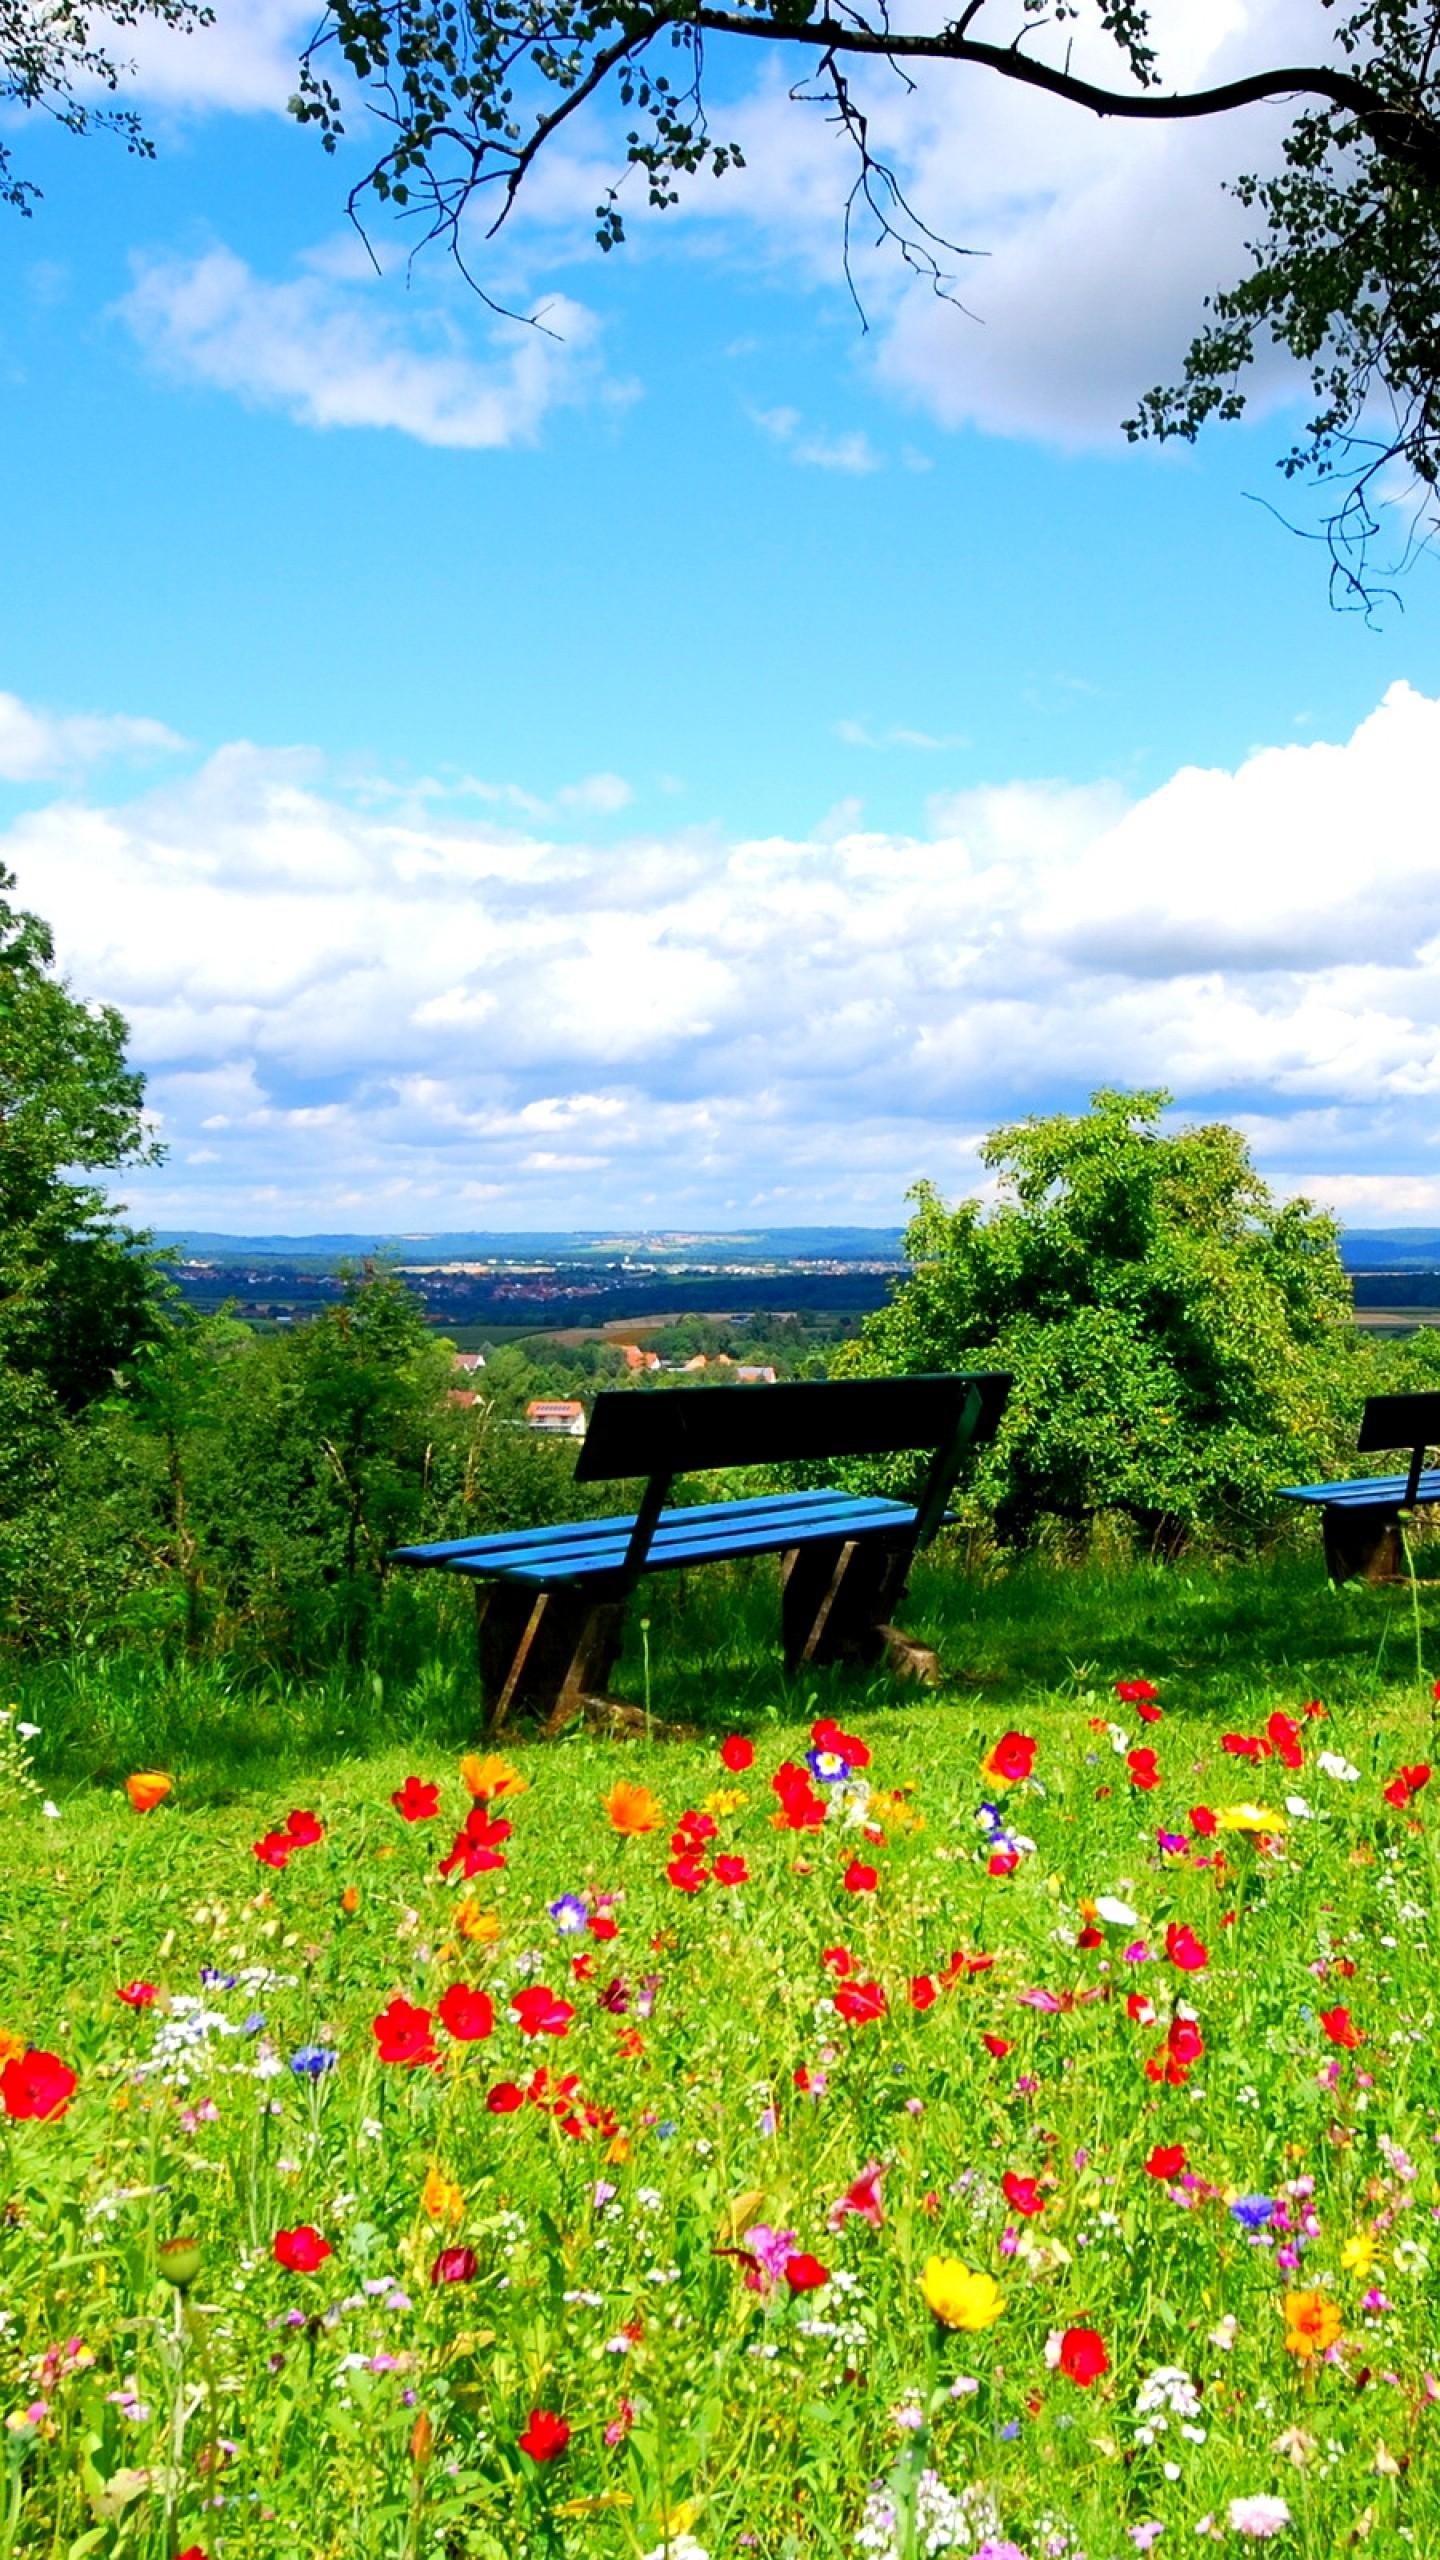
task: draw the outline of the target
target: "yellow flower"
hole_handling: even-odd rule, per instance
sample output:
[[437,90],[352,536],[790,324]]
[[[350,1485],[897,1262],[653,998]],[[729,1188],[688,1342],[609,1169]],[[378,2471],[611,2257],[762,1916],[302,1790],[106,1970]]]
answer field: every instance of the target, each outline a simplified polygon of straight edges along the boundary
[[473,1897],[468,1897],[459,1904],[454,1915],[454,1926],[460,1935],[473,1944],[488,1945],[495,1943],[501,1935],[501,1923],[498,1915],[481,1907]]
[[1368,2278],[1377,2253],[1377,2244],[1371,2233],[1356,2233],[1344,2243],[1340,2253],[1340,2263],[1342,2270],[1363,2280]]
[[718,1818],[724,1818],[736,1812],[747,1800],[743,1789],[723,1787],[713,1790],[703,1801],[701,1810]]
[[920,2277],[923,2298],[938,2321],[947,2328],[976,2333],[993,2324],[1002,2314],[1006,2300],[991,2276],[981,2271],[971,2272],[958,2259],[930,2256]]
[[636,1836],[661,1828],[665,1818],[658,1799],[648,1787],[632,1781],[618,1780],[602,1800],[611,1828],[623,1836]]
[[1339,2307],[1317,2290],[1287,2292],[1284,2297],[1285,2349],[1300,2359],[1307,2359],[1322,2353],[1332,2345],[1340,2333],[1342,2317]]
[[1281,1835],[1285,1827],[1284,1816],[1269,1807],[1246,1802],[1219,1810],[1216,1817],[1218,1828],[1224,1831],[1257,1834]]
[[11,2060],[23,2057],[27,2049],[27,2039],[9,2030],[0,2029],[0,2067]]
[[437,2224],[457,2220],[463,2211],[464,2201],[462,2190],[443,2175],[437,2165],[431,2164],[421,2191],[421,2208],[429,2220]]
[[470,1752],[461,1760],[460,1773],[468,1792],[479,1801],[489,1801],[526,1791],[530,1783],[502,1756],[493,1752],[482,1755]]
[[924,1815],[907,1800],[912,1791],[905,1785],[892,1790],[875,1790],[871,1792],[866,1807],[867,1819],[877,1823],[887,1832],[917,1831],[924,1827]]
[[138,1813],[145,1813],[162,1803],[173,1790],[174,1779],[163,1771],[144,1771],[130,1775],[125,1782],[125,1791],[132,1808]]

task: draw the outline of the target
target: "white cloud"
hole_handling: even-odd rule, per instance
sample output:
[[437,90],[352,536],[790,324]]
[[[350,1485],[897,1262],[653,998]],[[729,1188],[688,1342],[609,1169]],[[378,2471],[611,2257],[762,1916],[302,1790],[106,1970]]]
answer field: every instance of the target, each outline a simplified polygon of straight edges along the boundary
[[0,692],[0,781],[23,783],[60,778],[80,768],[108,760],[147,758],[179,750],[184,742],[170,729],[155,719],[117,715],[57,714],[26,704],[12,693]]
[[168,371],[279,410],[309,427],[392,429],[431,446],[489,450],[533,442],[552,408],[601,396],[628,396],[604,381],[595,352],[597,325],[591,312],[563,297],[552,297],[537,314],[543,325],[502,324],[486,357],[477,359],[444,312],[432,306],[394,314],[383,278],[354,281],[314,268],[283,283],[263,279],[229,249],[219,245],[198,256],[137,260],[136,282],[118,308],[140,344]]
[[298,84],[298,58],[318,19],[314,0],[239,0],[239,6],[222,4],[212,25],[183,34],[143,19],[113,39],[108,48],[116,62],[133,66],[134,84],[143,105],[152,102],[175,109],[219,109],[233,112],[284,111]]
[[1112,785],[1004,784],[935,798],[925,834],[873,832],[853,804],[807,839],[633,833],[617,847],[588,834],[604,791],[544,824],[387,809],[345,793],[314,755],[232,745],[184,778],[107,808],[69,795],[16,821],[0,848],[30,902],[50,916],[75,985],[126,1010],[174,1159],[142,1194],[152,1215],[242,1228],[280,1194],[288,1225],[452,1222],[467,1198],[519,1223],[772,1215],[895,1218],[908,1180],[927,1172],[952,1191],[976,1184],[978,1134],[995,1121],[1115,1082],[1169,1084],[1183,1109],[1239,1119],[1271,1173],[1373,1220],[1422,1214],[1440,1177],[1440,850],[1431,821],[1440,703],[1397,685],[1348,741],[1260,750],[1233,771],[1187,769],[1137,801]]
[[805,430],[800,414],[792,408],[782,406],[752,411],[755,424],[783,446],[797,464],[855,475],[868,475],[884,467],[864,431],[829,432]]

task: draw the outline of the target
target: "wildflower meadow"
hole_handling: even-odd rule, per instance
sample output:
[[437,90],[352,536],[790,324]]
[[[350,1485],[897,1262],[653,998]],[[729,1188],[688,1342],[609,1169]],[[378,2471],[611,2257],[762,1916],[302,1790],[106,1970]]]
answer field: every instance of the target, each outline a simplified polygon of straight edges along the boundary
[[648,1748],[581,1741],[441,1761],[365,1760],[264,1800],[197,1801],[163,1768],[53,1804],[29,1778],[23,1704],[5,1719],[0,2277],[5,2560],[580,2560],[861,2560],[1128,2560],[1129,2553],[1431,2551],[1440,2543],[1434,1911],[1428,1696],[1361,1711],[1297,1695],[1236,1726],[1123,1669],[1009,1725],[969,1699]]

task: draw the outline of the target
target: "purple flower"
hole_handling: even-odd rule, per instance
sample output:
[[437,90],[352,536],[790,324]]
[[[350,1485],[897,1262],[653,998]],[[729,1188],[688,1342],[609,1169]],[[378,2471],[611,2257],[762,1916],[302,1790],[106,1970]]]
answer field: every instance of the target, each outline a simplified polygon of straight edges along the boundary
[[577,1895],[572,1893],[562,1895],[548,1905],[548,1911],[561,1935],[584,1934],[588,1923],[588,1913],[584,1901]]

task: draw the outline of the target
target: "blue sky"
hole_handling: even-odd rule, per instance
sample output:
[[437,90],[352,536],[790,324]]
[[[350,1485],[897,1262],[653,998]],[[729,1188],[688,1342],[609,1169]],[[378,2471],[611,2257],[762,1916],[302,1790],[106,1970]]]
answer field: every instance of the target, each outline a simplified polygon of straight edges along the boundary
[[[1440,1205],[1431,1097],[1440,1078],[1440,899],[1432,812],[1440,725],[1440,625],[1429,567],[1378,631],[1327,611],[1321,561],[1264,514],[1294,386],[1267,374],[1257,424],[1180,456],[1127,450],[1114,423],[1181,355],[1201,290],[1235,269],[1237,221],[1217,178],[1272,146],[1264,131],[1121,137],[957,84],[887,113],[897,156],[941,227],[990,251],[964,274],[970,319],[871,266],[863,336],[838,276],[839,145],[747,61],[718,82],[752,165],[603,261],[588,243],[604,124],[568,149],[491,270],[500,292],[551,312],[556,338],[497,325],[435,254],[410,275],[383,229],[376,278],[343,225],[343,172],[281,113],[309,8],[222,0],[214,36],[145,46],[139,85],[158,160],[40,132],[15,139],[47,195],[33,222],[0,222],[8,572],[0,602],[0,854],[55,928],[75,985],[125,1008],[170,1159],[129,1194],[156,1221],[237,1229],[896,1218],[917,1174],[969,1189],[984,1128],[1111,1081],[1168,1083],[1184,1109],[1240,1119],[1269,1173],[1367,1220],[1433,1219]],[[1298,0],[1215,0],[1202,41],[1174,0],[1179,72],[1280,42]]]

